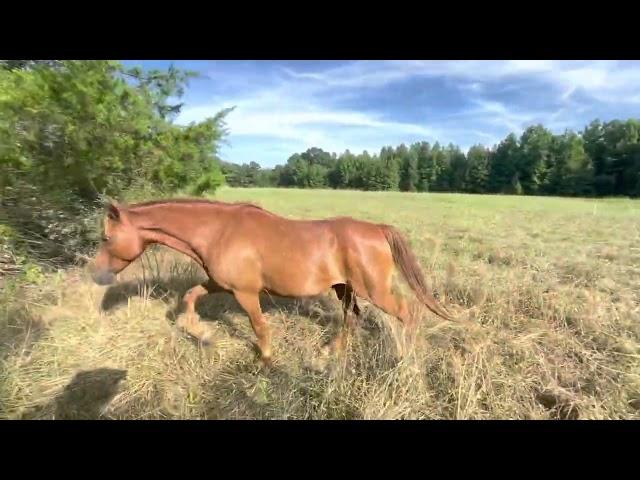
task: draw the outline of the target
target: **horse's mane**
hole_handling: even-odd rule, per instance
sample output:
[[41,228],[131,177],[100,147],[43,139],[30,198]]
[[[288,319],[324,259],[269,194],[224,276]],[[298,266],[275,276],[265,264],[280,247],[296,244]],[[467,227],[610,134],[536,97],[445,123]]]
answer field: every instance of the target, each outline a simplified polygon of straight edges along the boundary
[[127,206],[127,209],[135,210],[158,206],[178,204],[190,204],[199,205],[204,204],[220,206],[235,206],[253,208],[264,211],[263,208],[255,204],[248,202],[226,202],[196,198],[171,198],[169,199],[165,199],[149,201],[132,204]]

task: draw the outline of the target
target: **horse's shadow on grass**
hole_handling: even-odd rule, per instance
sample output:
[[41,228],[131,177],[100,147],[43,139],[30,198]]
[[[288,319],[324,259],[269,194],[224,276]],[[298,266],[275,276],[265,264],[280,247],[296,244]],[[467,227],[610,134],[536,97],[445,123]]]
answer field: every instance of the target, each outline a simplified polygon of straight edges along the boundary
[[120,391],[120,382],[126,379],[127,374],[126,370],[106,368],[100,368],[93,370],[82,371],[76,374],[68,385],[49,403],[36,407],[23,415],[23,419],[52,418],[59,420],[85,420],[98,419],[103,416],[105,409],[111,401]]
[[[172,323],[176,322],[178,316],[184,312],[184,303],[181,299],[187,290],[200,283],[203,279],[187,279],[182,276],[125,282],[109,287],[105,293],[101,303],[102,311],[109,312],[125,304],[133,297],[147,297],[164,301],[167,305],[166,319]],[[332,291],[328,291],[326,295],[299,299],[278,297],[265,294],[260,296],[263,313],[267,315],[303,316],[325,328],[331,329],[332,323],[341,318],[342,314],[340,302]],[[245,312],[230,293],[215,293],[201,297],[196,304],[196,310],[201,320],[207,322],[216,321],[222,323],[233,335],[246,341],[250,339],[238,329],[232,320],[233,315],[247,316]]]

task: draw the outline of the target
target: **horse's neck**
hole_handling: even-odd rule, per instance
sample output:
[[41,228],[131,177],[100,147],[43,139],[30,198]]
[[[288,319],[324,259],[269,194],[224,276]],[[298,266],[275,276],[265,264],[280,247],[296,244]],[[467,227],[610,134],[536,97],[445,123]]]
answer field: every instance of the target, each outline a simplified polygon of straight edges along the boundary
[[160,231],[150,230],[145,234],[146,240],[150,243],[156,243],[164,245],[188,256],[198,263],[199,265],[204,266],[204,262],[190,244],[184,241]]
[[136,212],[136,223],[143,233],[143,236],[147,242],[161,244],[173,249],[190,257],[202,266],[204,263],[202,258],[198,255],[197,250],[192,243],[195,229],[201,226],[201,220],[194,216],[190,215],[186,212],[178,215],[175,211],[171,212],[159,208],[155,209],[150,209],[145,212]]

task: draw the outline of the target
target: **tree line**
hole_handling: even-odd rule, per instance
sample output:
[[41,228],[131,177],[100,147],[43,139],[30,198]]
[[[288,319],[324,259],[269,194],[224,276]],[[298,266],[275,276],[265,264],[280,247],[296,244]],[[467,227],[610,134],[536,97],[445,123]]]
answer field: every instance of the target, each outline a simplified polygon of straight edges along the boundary
[[568,130],[561,134],[554,134],[542,125],[529,126],[519,137],[512,133],[494,147],[474,145],[466,153],[453,144],[443,145],[439,143],[419,142],[409,145],[385,146],[377,154],[345,152],[339,155],[315,147],[289,157],[286,164],[263,170],[256,162],[241,165],[223,162],[222,170],[228,184],[232,186],[319,188],[432,192],[499,193],[510,194],[573,196],[640,196],[640,121],[635,119],[606,121],[594,120],[580,132]]

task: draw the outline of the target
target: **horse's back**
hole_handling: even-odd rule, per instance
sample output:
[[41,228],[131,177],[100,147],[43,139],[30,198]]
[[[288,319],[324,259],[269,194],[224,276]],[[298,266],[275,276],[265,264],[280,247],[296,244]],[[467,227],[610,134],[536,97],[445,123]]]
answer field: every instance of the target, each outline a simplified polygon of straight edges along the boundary
[[379,225],[368,221],[356,219],[348,216],[342,216],[323,219],[290,219],[259,208],[247,208],[241,210],[232,223],[233,237],[242,238],[251,244],[260,245],[263,252],[270,252],[274,250],[306,253],[311,254],[320,250],[342,248],[351,248],[356,244],[376,242],[386,243],[384,235]]

